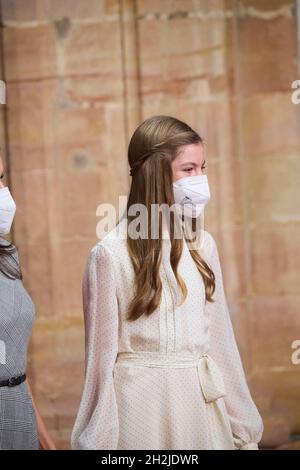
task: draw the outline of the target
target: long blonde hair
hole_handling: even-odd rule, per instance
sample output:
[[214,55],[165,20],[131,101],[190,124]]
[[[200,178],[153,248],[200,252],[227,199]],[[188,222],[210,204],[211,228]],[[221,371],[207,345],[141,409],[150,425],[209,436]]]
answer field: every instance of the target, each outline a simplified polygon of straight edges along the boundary
[[[129,223],[136,217],[129,215],[129,207],[134,204],[143,204],[148,210],[149,217],[151,217],[151,204],[166,204],[171,207],[174,203],[174,198],[172,182],[172,170],[171,163],[176,157],[184,145],[203,143],[202,138],[187,124],[174,117],[162,115],[157,115],[147,119],[137,127],[131,138],[128,149],[128,159],[131,170],[132,181],[127,204],[126,216]],[[135,294],[128,308],[128,321],[135,321],[144,313],[148,316],[157,309],[161,301],[162,283],[159,274],[162,252],[161,225],[158,239],[151,237],[134,239],[127,234],[127,245],[135,273]],[[174,238],[174,219],[170,216],[170,239],[171,243],[170,262],[175,276],[182,293],[182,302],[186,299],[187,293],[186,284],[177,270],[183,247],[183,238]],[[212,296],[215,289],[215,275],[196,249],[191,249],[190,253],[204,281],[206,301],[213,302]],[[193,231],[195,226],[195,219],[192,219]],[[148,220],[148,226],[151,226],[151,220]]]

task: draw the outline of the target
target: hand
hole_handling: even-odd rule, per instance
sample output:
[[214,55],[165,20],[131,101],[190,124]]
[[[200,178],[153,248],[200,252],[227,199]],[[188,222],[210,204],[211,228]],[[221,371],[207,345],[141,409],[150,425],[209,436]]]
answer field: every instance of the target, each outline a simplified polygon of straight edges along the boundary
[[26,380],[28,388],[28,391],[31,397],[33,406],[35,413],[37,422],[37,426],[39,439],[40,450],[56,450],[56,448],[54,442],[51,437],[48,431],[41,415],[33,397],[33,396],[29,382]]
[[45,435],[44,435],[39,438],[39,450],[57,450],[55,445],[49,434]]

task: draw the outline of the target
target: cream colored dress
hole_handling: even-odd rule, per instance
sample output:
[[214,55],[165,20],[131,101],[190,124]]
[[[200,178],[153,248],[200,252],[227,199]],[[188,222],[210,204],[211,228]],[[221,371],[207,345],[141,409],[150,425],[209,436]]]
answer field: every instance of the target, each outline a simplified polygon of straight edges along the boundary
[[185,242],[178,269],[187,286],[188,295],[182,306],[178,307],[181,293],[169,261],[170,240],[163,240],[163,255],[160,271],[163,287],[161,303],[158,309],[148,317],[144,315],[132,323],[125,320],[126,311],[134,289],[134,272],[126,246],[126,220],[124,219],[92,249],[87,262],[83,283],[83,304],[85,323],[85,382],[79,408],[71,437],[71,449],[169,450],[234,449],[257,449],[263,430],[262,419],[250,395],[235,339],[223,286],[222,275],[217,247],[211,234],[205,230],[200,253],[214,271],[216,280],[215,303],[205,303],[204,283]]

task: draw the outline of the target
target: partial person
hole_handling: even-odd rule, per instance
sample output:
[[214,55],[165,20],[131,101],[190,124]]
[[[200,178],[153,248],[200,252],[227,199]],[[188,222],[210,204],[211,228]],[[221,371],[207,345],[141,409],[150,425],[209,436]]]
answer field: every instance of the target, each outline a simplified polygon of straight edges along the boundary
[[42,449],[55,450],[55,445],[47,429],[33,397],[26,373],[28,347],[35,317],[35,309],[33,301],[24,286],[16,247],[3,237],[10,232],[16,210],[16,205],[8,187],[3,184],[4,172],[2,159],[0,155],[0,450],[37,450]]
[[[148,118],[137,127],[129,143],[128,158],[132,178],[127,207],[124,215],[114,228],[92,248],[87,261],[83,281],[83,307],[85,323],[85,380],[80,404],[71,436],[71,449],[166,450],[223,450],[228,449],[257,450],[263,431],[262,419],[250,393],[235,337],[225,294],[218,250],[214,237],[202,225],[204,207],[210,198],[208,179],[205,173],[204,143],[200,135],[186,123],[172,116],[159,115]],[[151,208],[156,204],[175,209],[167,218],[163,213],[159,220],[159,236],[153,238],[151,228],[156,223]],[[147,209],[146,216],[135,231],[136,217],[131,211],[136,203]],[[176,227],[182,229],[182,238],[175,232]]]

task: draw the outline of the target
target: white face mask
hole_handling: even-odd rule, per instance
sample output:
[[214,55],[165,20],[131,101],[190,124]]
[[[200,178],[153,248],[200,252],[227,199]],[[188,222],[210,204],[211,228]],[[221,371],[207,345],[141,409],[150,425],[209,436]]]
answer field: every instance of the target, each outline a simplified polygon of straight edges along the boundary
[[5,188],[0,188],[0,235],[4,235],[9,234],[16,210],[16,205],[11,195],[8,187],[3,187]]
[[190,217],[198,217],[204,209],[205,205],[210,199],[210,192],[208,182],[207,175],[197,175],[193,176],[185,177],[173,182],[173,186],[174,198],[176,204],[179,204],[179,209],[183,215]]

